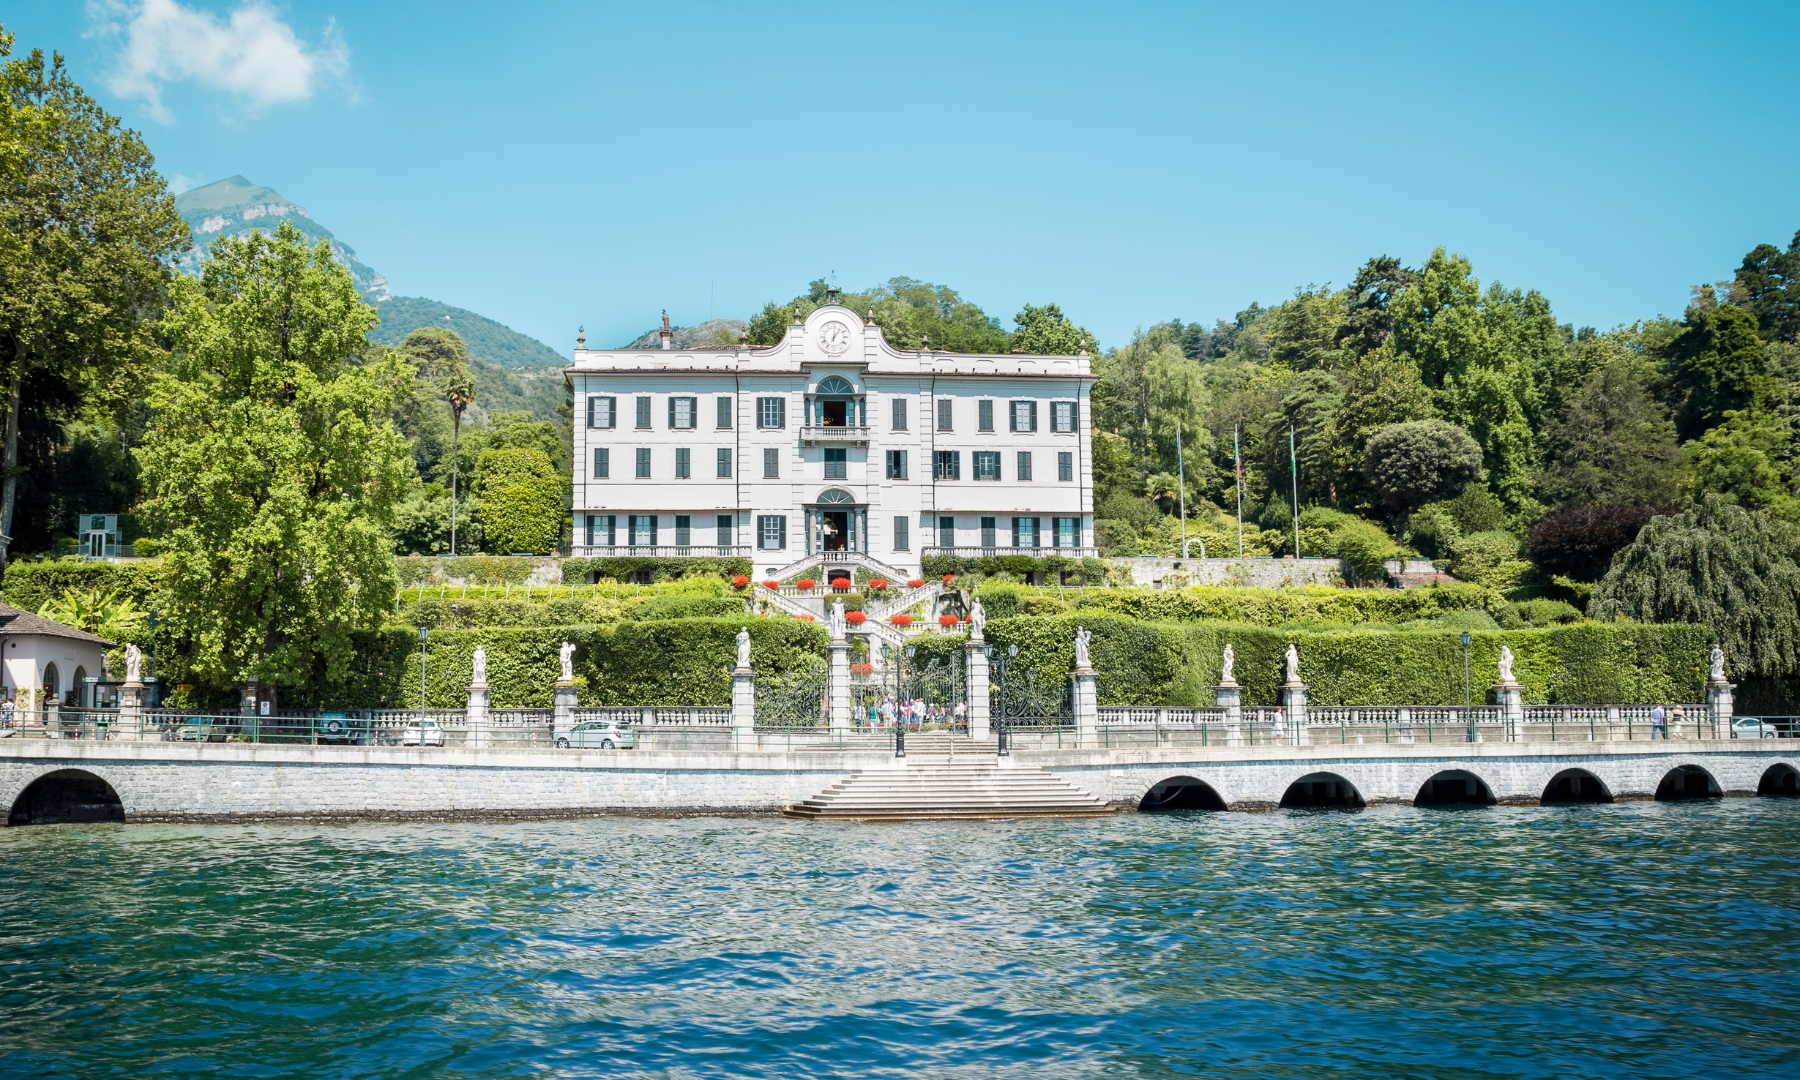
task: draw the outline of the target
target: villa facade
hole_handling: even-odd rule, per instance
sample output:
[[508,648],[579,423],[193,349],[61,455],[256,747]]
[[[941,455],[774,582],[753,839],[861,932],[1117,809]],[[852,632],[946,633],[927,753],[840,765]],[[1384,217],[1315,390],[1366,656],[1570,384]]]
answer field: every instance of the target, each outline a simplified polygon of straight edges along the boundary
[[665,323],[659,350],[589,350],[580,342],[568,369],[576,409],[573,553],[578,556],[749,557],[759,573],[772,573],[812,556],[853,551],[912,574],[928,553],[1094,555],[1090,404],[1093,380],[1089,356],[980,355],[894,349],[877,326],[834,302],[791,324],[783,341],[773,347],[727,346],[674,349]]

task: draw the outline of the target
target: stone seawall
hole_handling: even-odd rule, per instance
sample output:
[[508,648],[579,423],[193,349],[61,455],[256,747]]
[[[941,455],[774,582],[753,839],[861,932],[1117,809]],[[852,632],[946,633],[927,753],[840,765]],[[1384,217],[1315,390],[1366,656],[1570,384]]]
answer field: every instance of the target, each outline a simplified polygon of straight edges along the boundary
[[[768,814],[805,800],[859,770],[907,768],[886,751],[714,753],[579,751],[505,752],[426,748],[277,747],[249,745],[0,740],[0,806],[10,807],[30,783],[58,770],[78,770],[105,781],[119,796],[127,820],[245,821],[291,818],[536,817],[607,813],[678,814]],[[1480,780],[1499,803],[1536,804],[1557,774],[1576,768],[1597,779],[1612,799],[1651,799],[1671,772],[1700,769],[1718,795],[1753,795],[1771,769],[1800,769],[1800,742],[1770,740],[1647,744],[1477,744],[1472,746],[1200,748],[1019,751],[1006,763],[1042,767],[1111,803],[1131,809],[1155,786],[1184,777],[1210,786],[1229,810],[1273,809],[1291,783],[1322,774],[1346,782],[1369,804],[1411,803],[1426,782],[1443,773],[1465,773]]]

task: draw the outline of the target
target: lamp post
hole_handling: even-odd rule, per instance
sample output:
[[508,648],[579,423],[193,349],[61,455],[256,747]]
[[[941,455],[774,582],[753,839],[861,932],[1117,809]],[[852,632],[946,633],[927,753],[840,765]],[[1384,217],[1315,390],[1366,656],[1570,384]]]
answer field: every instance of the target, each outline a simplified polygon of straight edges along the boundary
[[[904,717],[897,715],[895,727],[895,758],[902,758],[907,757],[904,742],[905,722]],[[904,656],[909,665],[916,654],[916,645],[907,644],[904,649]],[[901,682],[899,666],[896,668],[896,679],[897,695]]]
[[1470,691],[1470,665],[1469,652],[1471,641],[1471,634],[1467,631],[1463,631],[1460,636],[1463,653],[1464,668],[1465,714],[1468,719],[1468,741],[1473,743],[1476,739],[1475,721],[1472,713]]
[[421,696],[420,703],[421,721],[421,741],[423,738],[423,720],[426,698],[426,643],[428,635],[428,628],[420,625],[418,633],[421,649],[421,674],[420,678]]
[[[1007,671],[1011,660],[1016,659],[1018,648],[1017,643],[1008,645],[1005,655],[995,660],[999,688],[1000,706],[997,718],[997,756],[1009,756],[1008,741],[1008,721],[1006,683]],[[986,646],[987,654],[992,657],[992,646]]]

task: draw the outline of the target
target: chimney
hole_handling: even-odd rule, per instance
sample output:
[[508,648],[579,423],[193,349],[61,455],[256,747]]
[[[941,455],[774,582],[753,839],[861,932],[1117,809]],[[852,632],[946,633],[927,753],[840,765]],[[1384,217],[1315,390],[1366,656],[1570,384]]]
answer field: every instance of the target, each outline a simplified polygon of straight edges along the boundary
[[661,349],[667,351],[673,348],[672,340],[673,335],[665,308],[662,313],[662,324],[659,334]]

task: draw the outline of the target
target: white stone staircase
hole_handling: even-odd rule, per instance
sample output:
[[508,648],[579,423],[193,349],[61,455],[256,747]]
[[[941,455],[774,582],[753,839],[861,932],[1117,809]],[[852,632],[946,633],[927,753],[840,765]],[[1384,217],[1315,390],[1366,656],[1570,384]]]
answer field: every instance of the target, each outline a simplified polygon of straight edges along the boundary
[[785,816],[802,819],[889,822],[932,820],[982,820],[1055,817],[1089,817],[1111,815],[1118,809],[1062,778],[1035,766],[996,763],[992,756],[972,756],[966,759],[911,756],[913,740],[909,738],[909,756],[904,767],[854,771],[849,777],[801,803],[783,808]]

